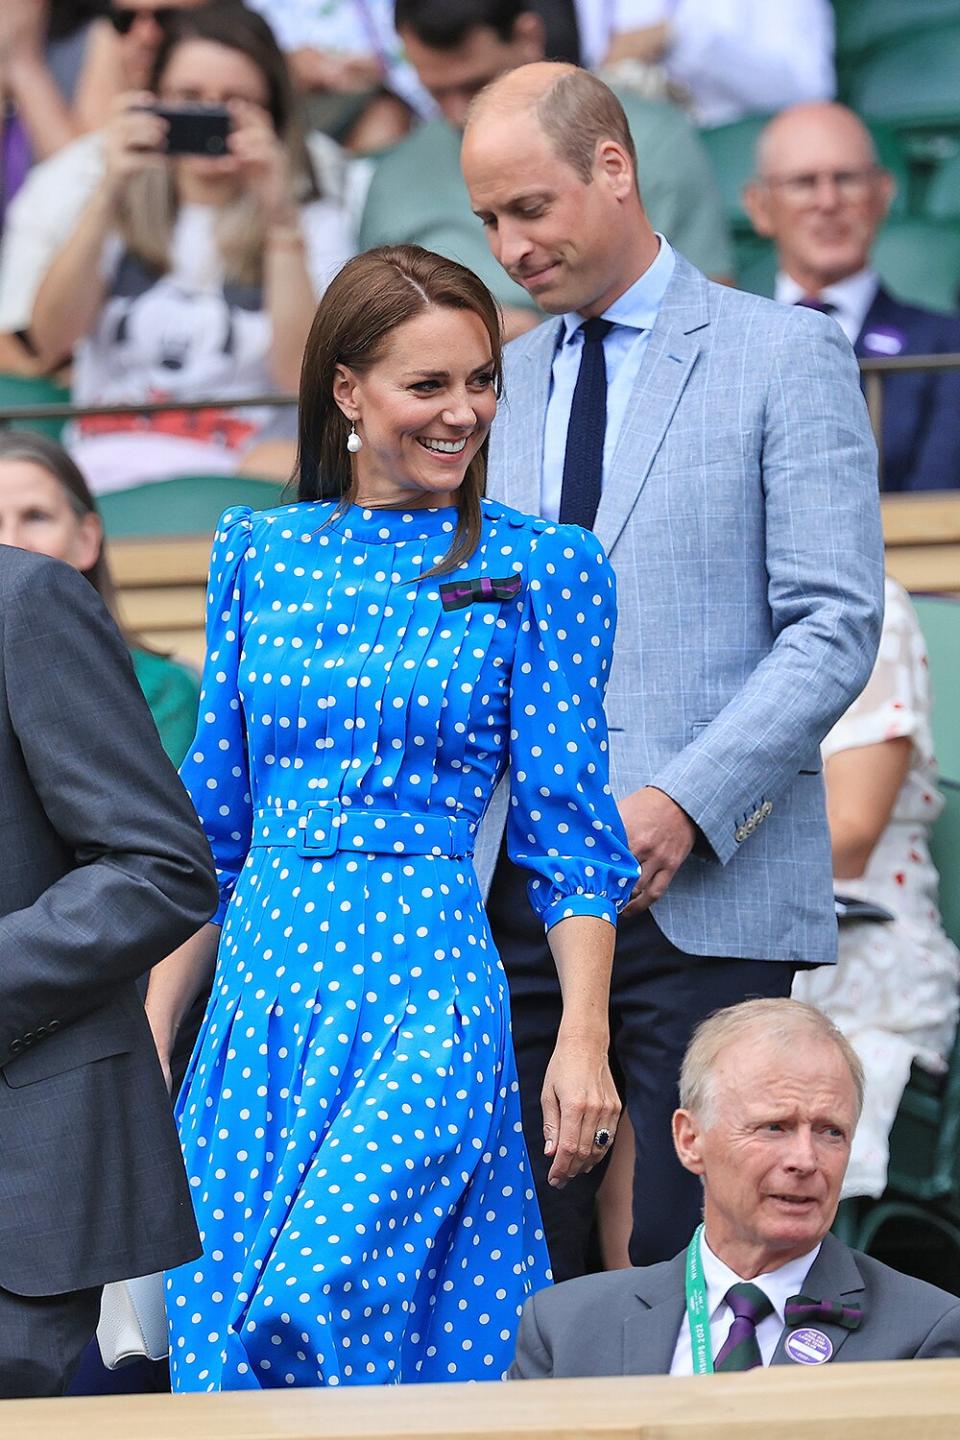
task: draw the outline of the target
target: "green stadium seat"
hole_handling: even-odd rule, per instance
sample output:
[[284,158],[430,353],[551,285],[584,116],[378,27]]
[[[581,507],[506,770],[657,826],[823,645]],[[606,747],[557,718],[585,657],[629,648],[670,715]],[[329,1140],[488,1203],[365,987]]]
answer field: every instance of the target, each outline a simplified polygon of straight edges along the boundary
[[955,20],[960,21],[960,0],[834,0],[836,24],[836,51],[840,65],[866,52],[899,41],[903,36],[915,34],[924,29]]
[[959,19],[951,23],[911,32],[897,38],[895,43],[872,51],[854,65],[846,80],[844,99],[869,122],[880,121],[908,130],[960,130],[960,23]]
[[889,221],[878,234],[873,253],[874,265],[892,292],[902,300],[937,310],[952,311],[957,308],[960,285],[960,226],[916,218],[902,218]]
[[213,475],[206,476],[176,477],[102,495],[97,499],[108,538],[116,539],[211,534],[222,511],[233,505],[248,505],[257,511],[282,503],[286,486],[281,482],[242,475]]
[[960,141],[953,154],[944,159],[936,168],[929,181],[926,192],[923,208],[924,215],[928,218],[936,220],[960,222]]
[[[858,1249],[869,1250],[882,1226],[891,1221],[915,1221],[933,1229],[960,1254],[960,1035],[958,1031],[946,1076],[933,1076],[915,1065],[891,1132],[888,1188],[879,1201],[851,1200],[842,1204],[834,1231]],[[940,907],[945,932],[960,945],[960,664],[960,600],[941,596],[913,597],[927,646],[934,697],[933,735],[946,805],[933,830],[931,852],[941,878]]]
[[[69,389],[46,377],[25,377],[0,373],[0,424],[5,424],[2,418],[3,411],[8,408],[42,405],[67,404],[71,401]],[[9,422],[21,428],[37,431],[55,440],[60,441],[65,422],[57,419]]]
[[743,186],[754,174],[754,157],[757,140],[770,116],[749,116],[739,121],[701,131],[701,140],[706,149],[723,198],[728,221],[735,233],[752,233],[750,222],[743,208],[741,196]]

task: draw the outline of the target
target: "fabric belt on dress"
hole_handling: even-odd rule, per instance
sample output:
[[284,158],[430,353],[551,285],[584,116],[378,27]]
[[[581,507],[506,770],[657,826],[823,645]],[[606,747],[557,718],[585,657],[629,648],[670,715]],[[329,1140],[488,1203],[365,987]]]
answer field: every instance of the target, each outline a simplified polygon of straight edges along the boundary
[[381,854],[468,857],[473,854],[477,824],[460,816],[386,811],[358,806],[344,806],[338,801],[313,802],[297,810],[261,809],[255,811],[251,847],[291,846],[303,857],[326,857],[340,851]]

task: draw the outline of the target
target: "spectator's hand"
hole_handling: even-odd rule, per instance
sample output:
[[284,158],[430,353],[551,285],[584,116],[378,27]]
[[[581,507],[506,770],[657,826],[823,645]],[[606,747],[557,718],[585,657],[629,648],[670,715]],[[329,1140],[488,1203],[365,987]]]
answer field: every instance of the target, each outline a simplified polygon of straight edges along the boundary
[[167,161],[165,150],[168,122],[142,108],[156,103],[156,97],[149,91],[133,91],[119,96],[114,103],[112,115],[105,129],[105,172],[108,183],[119,189],[133,176],[148,166],[166,165]]
[[274,129],[270,115],[265,109],[246,101],[236,100],[230,103],[232,127],[229,139],[230,154],[246,187],[252,194],[269,222],[295,222],[298,210],[293,188],[290,163],[286,148]]
[[623,799],[618,806],[625,826],[631,851],[641,864],[641,876],[623,913],[627,916],[645,910],[665,893],[675,874],[692,849],[696,836],[696,828],[687,813],[662,791],[648,785]]
[[547,1179],[554,1188],[563,1188],[568,1180],[580,1173],[587,1173],[601,1160],[609,1146],[599,1150],[594,1143],[594,1136],[601,1128],[608,1131],[612,1142],[621,1108],[619,1097],[609,1069],[607,1045],[598,1046],[595,1040],[565,1035],[562,1030],[547,1068],[541,1096],[545,1155],[554,1159]]
[[655,24],[635,29],[625,30],[614,36],[602,65],[613,65],[625,60],[633,60],[648,64],[653,64],[661,60],[668,50],[671,38],[669,22],[664,21]]
[[42,58],[49,22],[49,0],[4,0],[0,10],[0,66],[6,66],[22,59],[36,60]]
[[347,54],[331,50],[320,50],[313,47],[305,47],[289,53],[288,60],[296,85],[304,92],[319,91],[349,94],[372,89],[383,80],[383,72],[379,59],[373,55]]

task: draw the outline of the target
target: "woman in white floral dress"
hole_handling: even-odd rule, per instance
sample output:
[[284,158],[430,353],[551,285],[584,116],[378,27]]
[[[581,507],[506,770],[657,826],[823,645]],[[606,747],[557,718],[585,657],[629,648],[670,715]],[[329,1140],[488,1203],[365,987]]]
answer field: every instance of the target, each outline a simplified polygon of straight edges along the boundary
[[929,853],[928,834],[942,807],[930,727],[931,696],[925,648],[917,617],[903,587],[887,577],[885,618],[877,663],[867,687],[824,740],[823,752],[837,891],[876,903],[894,913],[893,922],[856,922],[840,926],[839,964],[799,974],[792,993],[826,1011],[853,1043],[866,1068],[867,1082],[864,1110],[854,1143],[843,1194],[880,1196],[886,1184],[890,1130],[914,1061],[934,1073],[944,1070],[957,1022],[960,953],[943,931],[938,906],[938,877]]

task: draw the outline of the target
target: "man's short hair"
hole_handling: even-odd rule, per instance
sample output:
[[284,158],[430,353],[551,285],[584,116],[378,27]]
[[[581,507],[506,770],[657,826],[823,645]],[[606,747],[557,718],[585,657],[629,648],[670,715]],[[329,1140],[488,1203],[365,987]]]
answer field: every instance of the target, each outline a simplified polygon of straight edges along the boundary
[[434,49],[451,50],[461,45],[473,29],[481,27],[492,28],[503,42],[513,39],[517,18],[531,9],[531,5],[520,0],[455,0],[396,0],[394,18],[396,31],[410,30],[423,45]]
[[637,179],[637,155],[626,114],[618,98],[609,87],[586,70],[578,69],[562,74],[536,104],[535,111],[541,129],[558,155],[573,168],[584,183],[591,182],[597,146],[603,140],[614,140],[627,152]]
[[851,1044],[834,1023],[819,1009],[798,1000],[766,998],[746,1001],[720,1010],[701,1023],[694,1032],[684,1056],[679,1080],[679,1102],[682,1109],[702,1118],[709,1116],[714,1096],[714,1071],[722,1052],[734,1043],[751,1035],[759,1042],[771,1043],[787,1052],[803,1039],[834,1044],[848,1067],[856,1092],[858,1118],[863,1107],[864,1083],[863,1067]]

